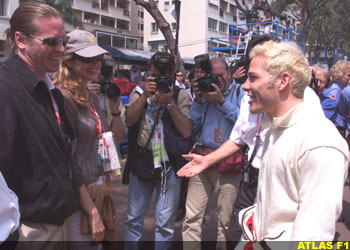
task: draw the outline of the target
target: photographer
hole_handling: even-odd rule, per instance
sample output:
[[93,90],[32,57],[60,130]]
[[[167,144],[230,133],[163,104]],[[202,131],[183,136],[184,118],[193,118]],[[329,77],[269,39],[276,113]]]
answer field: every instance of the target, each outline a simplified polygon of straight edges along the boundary
[[311,67],[312,71],[312,76],[311,81],[309,85],[315,92],[318,96],[320,96],[324,90],[324,89],[329,87],[331,83],[328,65],[324,64],[318,64],[320,63],[316,64]]
[[338,107],[340,98],[342,91],[348,84],[350,77],[350,62],[344,61],[339,61],[333,65],[330,71],[334,81],[330,87],[325,89],[320,95],[321,105],[326,117],[331,120],[336,125],[336,119],[338,111]]
[[172,87],[174,82],[172,78],[174,74],[175,62],[174,57],[167,53],[157,53],[152,56],[150,63],[151,77],[147,77],[146,82],[142,83],[136,87],[130,96],[130,102],[126,110],[126,124],[129,128],[128,138],[129,142],[129,152],[128,159],[123,176],[123,183],[129,183],[127,217],[124,229],[124,249],[139,249],[142,236],[143,223],[154,188],[157,190],[155,212],[156,221],[155,240],[155,249],[171,249],[174,236],[175,215],[178,207],[180,193],[181,179],[175,176],[176,170],[184,164],[181,155],[186,151],[180,151],[176,144],[188,152],[186,138],[191,137],[192,123],[189,110],[192,103],[190,97],[184,89],[180,89],[176,86]]
[[[123,120],[123,116],[125,112],[125,109],[121,100],[121,95],[120,88],[112,82],[114,76],[113,72],[113,68],[115,64],[114,60],[109,54],[105,54],[102,61],[101,67],[101,71],[99,77],[99,82],[89,82],[87,85],[88,89],[97,95],[99,102],[101,110],[105,115],[109,128],[111,129],[116,125],[118,133],[115,133],[115,138],[116,144],[121,144],[125,136],[125,132]],[[118,112],[114,113],[111,112],[109,103],[109,99],[117,99],[118,104],[117,102],[116,106],[120,106]]]
[[[196,62],[206,74],[204,77],[196,78],[192,81],[193,91],[195,95],[195,101],[191,108],[191,115],[193,122],[193,132],[196,136],[197,142],[201,144],[195,148],[195,153],[200,148],[213,150],[219,147],[223,142],[227,140],[239,114],[240,110],[240,101],[245,92],[241,90],[239,94],[237,93],[240,86],[234,82],[231,85],[230,78],[230,72],[227,63],[221,58],[215,58],[210,61],[208,55],[203,55],[195,57]],[[217,249],[226,249],[226,236],[240,179],[240,174],[224,174],[220,173],[217,166],[205,170],[202,174],[190,178],[186,203],[186,214],[182,234],[184,242],[184,249],[199,249],[202,235],[201,230],[202,223],[205,210],[208,200],[213,191],[217,199],[218,215],[218,234],[217,238],[218,244]]]

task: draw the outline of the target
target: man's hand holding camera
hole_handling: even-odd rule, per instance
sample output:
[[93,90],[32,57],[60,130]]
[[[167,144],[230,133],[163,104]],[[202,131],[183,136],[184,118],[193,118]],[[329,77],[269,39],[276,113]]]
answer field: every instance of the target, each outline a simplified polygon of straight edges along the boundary
[[224,98],[220,89],[219,86],[213,83],[210,85],[216,90],[212,92],[208,92],[202,93],[202,95],[203,99],[209,102],[216,102],[221,104],[225,102],[225,98]]
[[149,97],[157,91],[157,85],[155,81],[154,83],[154,77],[147,77],[146,80],[145,86],[143,94],[148,98]]
[[202,94],[199,90],[198,85],[198,78],[194,78],[192,81],[192,86],[193,92],[195,96],[195,99],[194,99],[197,103],[201,103],[202,101]]

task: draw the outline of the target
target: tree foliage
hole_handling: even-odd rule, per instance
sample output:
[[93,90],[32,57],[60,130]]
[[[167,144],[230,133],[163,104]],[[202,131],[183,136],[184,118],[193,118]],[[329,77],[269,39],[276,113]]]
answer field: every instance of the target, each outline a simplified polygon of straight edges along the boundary
[[[350,37],[350,17],[349,13],[350,9],[350,0],[277,0],[272,3],[272,8],[276,11],[289,11],[301,24],[300,32],[304,34],[305,41],[308,45],[310,53],[312,52],[316,58],[327,48],[333,48],[340,49],[347,52],[350,52],[350,46],[348,42]],[[329,51],[334,52],[334,49]]]
[[83,27],[81,20],[79,20],[77,16],[74,15],[72,8],[72,1],[70,0],[30,0],[30,2],[41,2],[49,5],[53,7],[59,11],[61,16],[64,21],[71,24],[75,27]]

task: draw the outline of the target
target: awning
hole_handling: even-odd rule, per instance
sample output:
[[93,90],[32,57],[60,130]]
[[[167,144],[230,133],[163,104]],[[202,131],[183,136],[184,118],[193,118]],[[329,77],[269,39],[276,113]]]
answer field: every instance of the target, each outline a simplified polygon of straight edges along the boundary
[[[133,50],[121,48],[115,48],[111,46],[103,45],[100,46],[107,50],[116,61],[120,63],[133,64],[144,65],[148,63],[154,53],[142,51],[140,50]],[[193,59],[191,58],[181,58],[183,59],[183,63],[185,67],[192,67],[195,63]]]
[[119,62],[131,64],[146,64],[150,59],[153,54],[151,53],[146,52],[142,51],[131,50],[120,48],[115,48],[111,46],[104,45],[100,46],[102,47],[108,51],[111,55],[114,58]]

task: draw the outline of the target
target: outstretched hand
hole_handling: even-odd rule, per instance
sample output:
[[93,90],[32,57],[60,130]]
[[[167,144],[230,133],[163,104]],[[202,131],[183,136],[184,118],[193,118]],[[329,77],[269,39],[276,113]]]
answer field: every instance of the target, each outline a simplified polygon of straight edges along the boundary
[[189,162],[180,169],[177,173],[178,176],[181,177],[192,177],[202,172],[209,167],[209,165],[204,156],[196,154],[190,154],[186,155],[183,155],[181,156],[187,159],[191,159],[191,161]]

